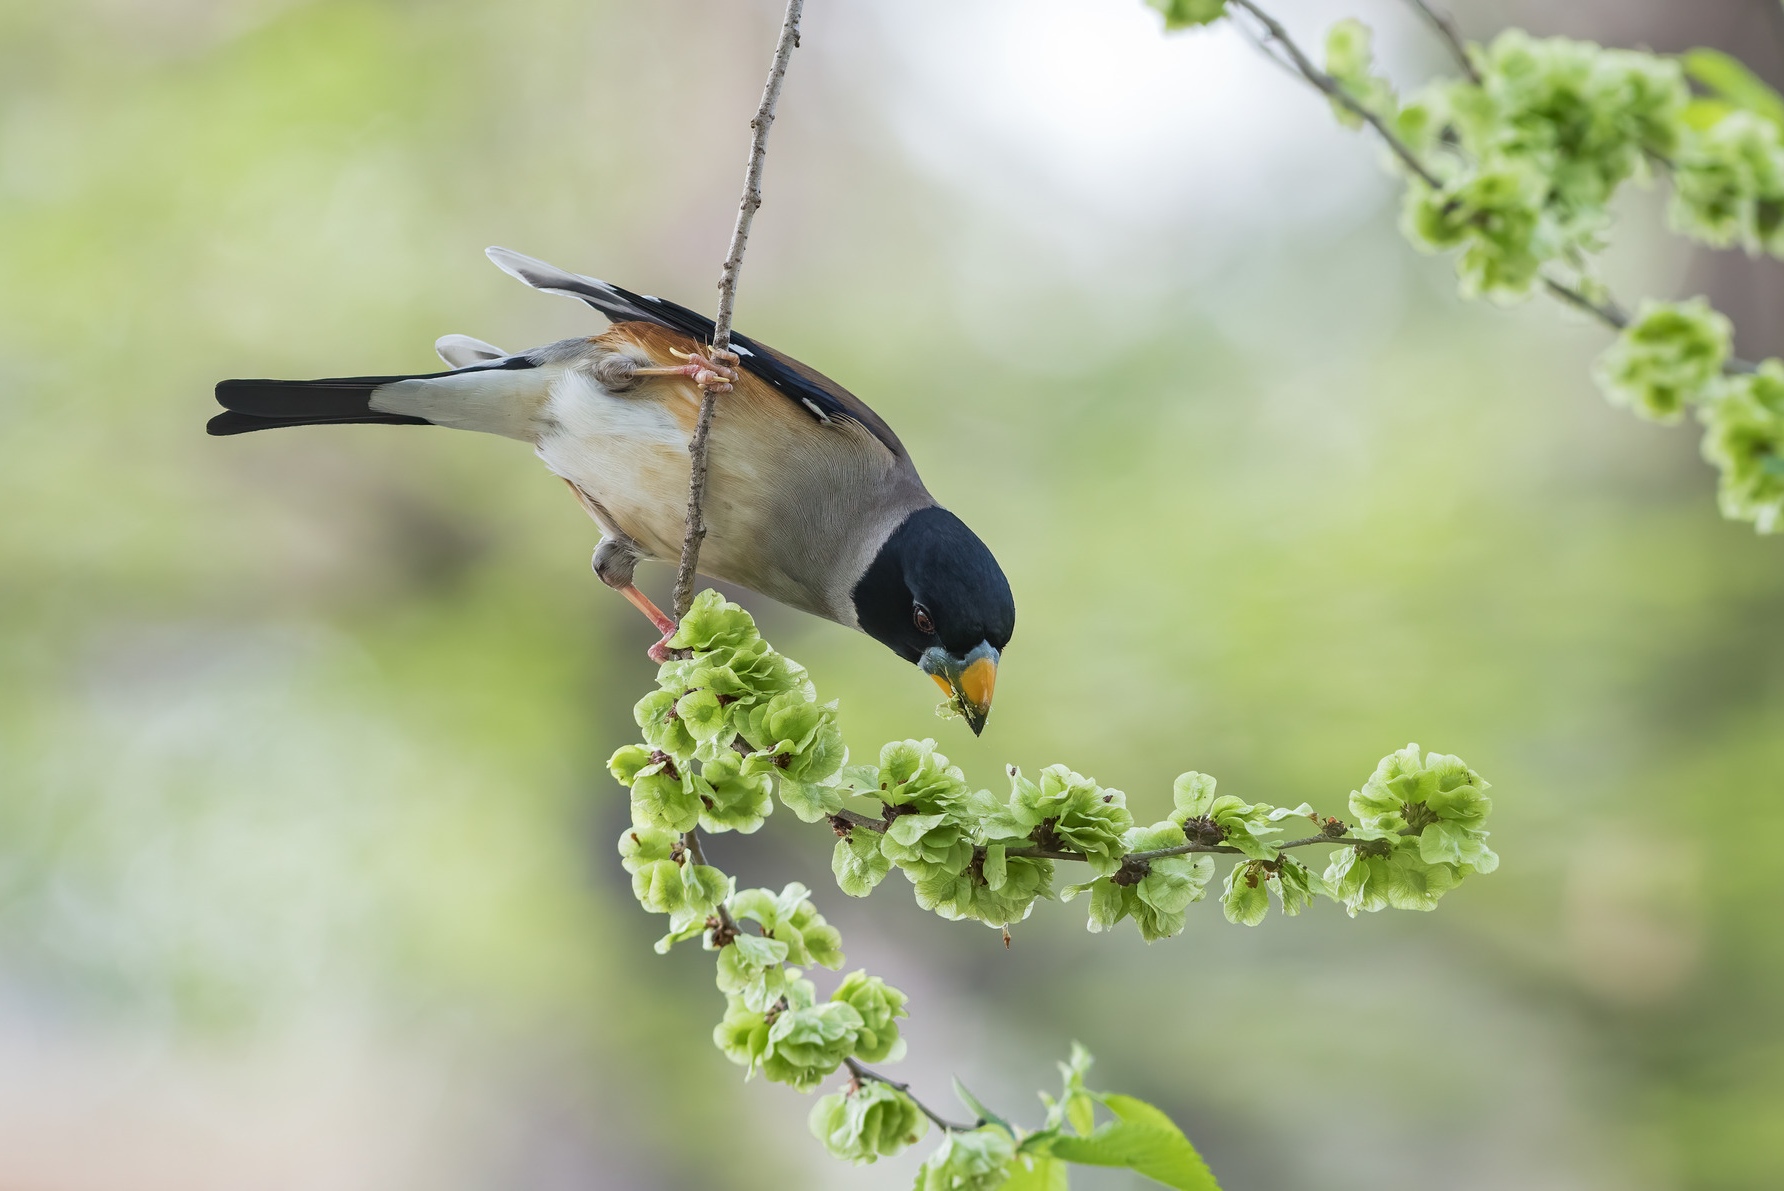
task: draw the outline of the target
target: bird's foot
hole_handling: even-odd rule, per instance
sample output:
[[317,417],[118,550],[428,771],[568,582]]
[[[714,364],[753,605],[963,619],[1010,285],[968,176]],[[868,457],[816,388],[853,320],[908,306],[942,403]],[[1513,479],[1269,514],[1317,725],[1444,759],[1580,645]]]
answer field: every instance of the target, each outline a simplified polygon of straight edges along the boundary
[[647,652],[652,661],[662,664],[670,660],[675,651],[669,645],[679,626],[671,621],[661,640],[649,648]]
[[739,377],[740,356],[733,352],[711,348],[685,353],[670,349],[677,358],[685,359],[687,363],[677,366],[638,368],[633,374],[639,376],[679,376],[691,379],[704,390],[715,394],[730,392]]
[[661,639],[648,650],[649,658],[660,664],[668,660],[672,653],[669,643],[679,628],[678,623],[660,609],[634,585],[628,583],[615,589],[647,616],[662,635]]

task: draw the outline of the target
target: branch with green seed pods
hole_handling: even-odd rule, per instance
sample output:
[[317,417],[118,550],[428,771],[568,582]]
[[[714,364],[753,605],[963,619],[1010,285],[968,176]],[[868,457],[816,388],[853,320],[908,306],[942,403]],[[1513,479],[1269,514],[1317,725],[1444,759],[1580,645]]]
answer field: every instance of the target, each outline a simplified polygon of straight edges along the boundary
[[[1458,759],[1407,748],[1389,755],[1349,801],[1349,821],[1220,795],[1212,777],[1186,772],[1173,785],[1171,816],[1148,827],[1136,825],[1123,794],[1057,765],[1031,779],[1012,766],[1007,797],[972,788],[930,739],[890,742],[869,765],[850,765],[833,703],[821,702],[807,672],[763,641],[750,614],[709,590],[697,598],[669,644],[677,651],[633,711],[643,739],[614,753],[609,769],[630,790],[632,823],[618,846],[641,906],[670,920],[658,951],[696,939],[716,956],[716,981],[727,1002],[714,1043],[746,1072],[809,1091],[840,1071],[848,1083],[813,1107],[811,1130],[839,1157],[866,1163],[915,1143],[932,1123],[944,1132],[919,1186],[991,1188],[1014,1175],[1063,1177],[1063,1162],[1127,1165],[1171,1186],[1213,1188],[1214,1182],[1186,1139],[1155,1109],[1126,1097],[1081,1091],[1083,1055],[1068,1070],[1068,1090],[1042,1127],[1026,1132],[957,1088],[975,1123],[951,1120],[877,1067],[902,1057],[906,996],[865,971],[850,972],[823,998],[807,972],[844,966],[840,933],[821,916],[804,885],[742,890],[706,858],[701,833],[756,832],[779,804],[807,823],[828,823],[837,837],[832,867],[843,892],[864,897],[895,868],[908,878],[919,903],[948,919],[976,919],[1005,933],[1040,901],[1088,895],[1090,928],[1102,932],[1131,917],[1147,940],[1174,936],[1212,884],[1216,855],[1236,858],[1219,894],[1228,919],[1255,926],[1275,899],[1289,915],[1326,896],[1353,913],[1391,908],[1430,909],[1466,876],[1493,871],[1498,859],[1486,846],[1487,782]],[[1054,890],[1055,862],[1083,864],[1091,879]],[[1289,853],[1324,843],[1334,850],[1323,871],[1312,870]],[[1317,832],[1287,839],[1280,823],[1310,818]],[[1098,1126],[1099,1109],[1116,1119]]]
[[1408,2],[1438,33],[1464,72],[1403,96],[1375,64],[1369,27],[1355,20],[1340,21],[1327,34],[1323,67],[1255,0],[1147,0],[1176,29],[1232,18],[1272,58],[1327,98],[1341,123],[1374,131],[1407,179],[1402,230],[1420,251],[1455,254],[1461,294],[1509,304],[1542,290],[1618,333],[1593,372],[1607,399],[1653,421],[1676,424],[1689,411],[1705,426],[1701,453],[1719,471],[1718,502],[1724,517],[1752,522],[1761,533],[1784,531],[1784,361],[1749,362],[1732,354],[1732,325],[1703,301],[1643,302],[1633,311],[1612,298],[1591,267],[1608,242],[1613,201],[1622,187],[1662,168],[1673,186],[1668,218],[1673,231],[1705,244],[1784,258],[1784,98],[1726,53],[1700,49],[1675,57],[1507,30],[1486,46],[1467,44],[1450,17],[1427,0]]
[[[838,837],[831,866],[844,893],[864,897],[896,868],[907,877],[921,906],[949,919],[973,919],[1003,930],[1027,917],[1037,901],[1091,894],[1090,928],[1102,931],[1131,916],[1149,940],[1180,933],[1186,907],[1206,894],[1217,855],[1238,856],[1220,897],[1228,919],[1253,925],[1266,915],[1273,892],[1284,913],[1297,914],[1318,896],[1338,901],[1351,913],[1393,907],[1427,909],[1465,877],[1496,866],[1482,824],[1491,806],[1487,782],[1458,758],[1407,748],[1389,755],[1348,802],[1349,820],[1317,815],[1308,804],[1285,808],[1218,793],[1214,778],[1190,771],[1175,780],[1170,815],[1146,827],[1135,822],[1124,793],[1056,764],[1031,779],[1012,766],[1007,796],[972,787],[932,740],[891,741],[870,765],[848,765],[833,704],[820,703],[804,671],[763,642],[746,612],[707,591],[676,640],[692,655],[663,664],[657,689],[634,710],[645,740],[615,753],[610,768],[632,790],[634,823],[675,836],[695,830],[754,832],[779,801],[805,822],[828,822]],[[1054,890],[1054,862],[1082,863],[1092,870],[1091,880]],[[1314,871],[1286,853],[1323,844],[1334,849],[1323,871]],[[1312,835],[1287,838],[1282,823],[1301,817],[1316,825]],[[878,803],[874,815],[847,803]]]

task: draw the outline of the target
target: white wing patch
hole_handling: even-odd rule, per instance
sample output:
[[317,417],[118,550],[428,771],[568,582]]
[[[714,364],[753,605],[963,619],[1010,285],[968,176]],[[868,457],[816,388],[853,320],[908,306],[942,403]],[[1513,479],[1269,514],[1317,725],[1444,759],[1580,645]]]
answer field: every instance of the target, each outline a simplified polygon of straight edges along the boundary
[[502,349],[483,341],[462,334],[451,334],[439,338],[435,345],[436,352],[449,367],[460,368],[504,358],[510,354]]

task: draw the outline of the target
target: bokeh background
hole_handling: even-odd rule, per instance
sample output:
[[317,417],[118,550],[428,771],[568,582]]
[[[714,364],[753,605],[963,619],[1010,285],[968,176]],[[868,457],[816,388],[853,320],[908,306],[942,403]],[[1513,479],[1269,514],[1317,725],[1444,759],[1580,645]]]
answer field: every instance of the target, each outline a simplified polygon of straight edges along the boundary
[[[1463,755],[1495,782],[1500,873],[1465,885],[1434,914],[1346,918],[1333,906],[1247,931],[1204,904],[1170,943],[1086,934],[1082,906],[1042,906],[1006,952],[996,932],[921,914],[899,880],[853,903],[828,878],[829,834],[782,816],[711,849],[748,883],[808,882],[851,956],[913,994],[906,1075],[939,1104],[953,1075],[1031,1124],[1073,1038],[1100,1056],[1093,1082],[1155,1099],[1185,1125],[1230,1189],[1751,1189],[1784,1182],[1784,619],[1784,545],[1719,520],[1694,438],[1608,409],[1586,377],[1603,332],[1552,307],[1462,306],[1446,265],[1404,246],[1378,153],[1229,28],[1166,40],[1138,0],[813,0],[785,96],[740,300],[740,326],[844,380],[897,426],[935,492],[995,545],[1022,611],[985,739],[933,718],[933,686],[866,639],[748,598],[772,637],[840,701],[854,747],[930,733],[980,782],[1059,760],[1126,790],[1142,821],[1163,815],[1173,774],[1202,768],[1235,792],[1337,812],[1380,755],[1409,741]],[[346,426],[207,440],[215,379],[430,370],[434,337],[457,330],[515,349],[600,326],[588,310],[517,286],[481,257],[490,242],[708,307],[779,6],[764,0],[8,0],[0,9],[0,1185],[14,1191],[902,1187],[920,1154],[851,1171],[806,1135],[804,1099],[739,1075],[708,1042],[722,1003],[700,951],[657,957],[614,854],[626,797],[602,769],[650,678],[647,625],[588,574],[595,527],[517,443],[429,430]],[[1458,9],[1472,37],[1512,24],[1626,44],[1731,48],[1776,82],[1784,71],[1784,23],[1773,0],[1480,2]],[[1706,293],[1738,319],[1744,355],[1784,351],[1780,268],[1691,250],[1664,234],[1661,197],[1637,194],[1622,208],[1611,272],[1625,296]],[[1365,15],[1402,83],[1447,67],[1405,4],[1279,0],[1280,15],[1310,44],[1341,14]]]

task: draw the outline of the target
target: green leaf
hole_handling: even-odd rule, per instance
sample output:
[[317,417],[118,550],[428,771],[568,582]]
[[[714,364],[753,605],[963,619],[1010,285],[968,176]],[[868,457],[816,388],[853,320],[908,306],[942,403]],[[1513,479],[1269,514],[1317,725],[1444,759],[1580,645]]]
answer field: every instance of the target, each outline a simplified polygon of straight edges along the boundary
[[915,1191],[991,1191],[1005,1184],[1015,1152],[1015,1143],[1011,1134],[994,1125],[965,1132],[946,1131],[941,1145],[925,1162],[917,1174]]
[[1174,781],[1173,796],[1175,811],[1171,818],[1181,825],[1187,818],[1206,816],[1216,796],[1217,781],[1212,776],[1193,771],[1179,775]]
[[1114,925],[1129,913],[1125,887],[1116,886],[1106,878],[1100,878],[1089,885],[1091,896],[1087,926],[1091,932],[1098,933],[1112,929]]
[[1165,28],[1171,31],[1210,24],[1226,15],[1226,0],[1147,0],[1148,4],[1163,15]]
[[1681,119],[1687,127],[1698,132],[1706,131],[1717,124],[1730,113],[1738,109],[1733,105],[1722,100],[1699,97],[1687,104]]
[[1764,361],[1756,373],[1727,380],[1719,397],[1699,412],[1706,429],[1701,452],[1721,471],[1718,499],[1724,517],[1751,521],[1760,533],[1774,533],[1784,528],[1784,470],[1776,465],[1784,456],[1784,366],[1776,359]]
[[1415,247],[1432,252],[1462,249],[1456,263],[1462,296],[1508,302],[1527,296],[1539,281],[1542,265],[1561,250],[1560,235],[1544,209],[1552,186],[1547,173],[1520,157],[1507,157],[1480,168],[1437,191],[1421,185],[1407,187],[1402,225]]
[[1608,399],[1656,422],[1677,422],[1688,407],[1712,396],[1732,347],[1732,323],[1700,297],[1677,303],[1644,301],[1635,317],[1594,365],[1594,378]]
[[1009,802],[985,824],[988,838],[1025,837],[1036,824],[1048,823],[1053,835],[1067,847],[1083,854],[1090,869],[1102,876],[1115,872],[1123,855],[1122,836],[1133,824],[1123,792],[1098,786],[1094,780],[1078,774],[1061,764],[1045,767],[1038,782],[1027,780],[1017,769],[1010,770],[1013,784]]
[[734,649],[746,646],[759,640],[755,624],[749,614],[739,606],[727,601],[716,591],[707,588],[696,595],[687,615],[682,618],[670,645],[679,649],[689,649],[701,653],[727,648]]
[[626,745],[616,751],[608,761],[608,768],[613,777],[622,785],[630,787],[640,771],[653,763],[652,752],[649,748],[638,745]]
[[991,1111],[956,1077],[953,1081],[954,1092],[963,1104],[974,1113],[980,1122],[998,1125],[1013,1136],[1016,1132],[1009,1122]]
[[1058,1136],[1050,1145],[1052,1156],[1081,1164],[1129,1168],[1161,1184],[1184,1191],[1219,1191],[1218,1184],[1197,1151],[1166,1114],[1144,1101],[1126,1095],[1106,1094],[1100,1099],[1118,1119],[1084,1137]]
[[687,772],[671,777],[667,763],[655,763],[644,768],[633,781],[631,804],[633,825],[640,828],[656,828],[680,833],[690,830],[698,824],[704,806]]
[[1259,924],[1267,914],[1269,903],[1266,871],[1261,863],[1241,861],[1227,875],[1223,900],[1225,916],[1229,922],[1251,926]]
[[674,944],[700,936],[705,932],[704,917],[696,918],[691,917],[679,919],[672,918],[671,930],[652,945],[656,954],[667,954]]
[[832,869],[840,889],[850,896],[866,898],[890,870],[891,863],[881,851],[879,835],[863,827],[853,827],[848,837],[838,840],[833,854]]
[[1002,1185],[999,1191],[1069,1191],[1068,1168],[1067,1163],[1050,1158],[1028,1154],[1019,1154],[1011,1160],[1008,1179]]
[[895,1019],[908,1016],[904,1008],[907,998],[902,992],[887,985],[879,977],[871,977],[863,970],[857,970],[843,980],[830,999],[851,1005],[861,1017],[862,1025],[857,1035],[854,1055],[867,1062],[895,1061],[903,1057],[905,1046],[897,1028]]
[[1681,57],[1685,70],[1690,77],[1735,107],[1753,112],[1784,128],[1784,98],[1736,58],[1717,50],[1701,48],[1688,51]]
[[842,809],[842,794],[834,787],[782,778],[778,784],[780,801],[803,822],[810,823],[818,822]]
[[697,743],[711,742],[732,731],[729,717],[717,694],[711,690],[696,690],[682,697],[676,704],[676,714]]
[[888,804],[910,808],[915,813],[927,815],[950,809],[968,793],[963,773],[950,763],[945,755],[937,751],[934,739],[890,741],[882,747],[879,757],[879,787],[874,793]]
[[[680,692],[666,689],[651,692],[638,701],[634,709],[635,720],[651,748],[661,750],[682,761],[691,758],[698,746],[675,711]],[[620,754],[615,754],[614,764],[620,761]],[[614,773],[617,778],[621,771],[616,767]]]
[[709,832],[734,830],[747,834],[759,829],[767,815],[772,812],[772,781],[765,775],[743,773],[743,759],[727,746],[717,758],[702,763],[697,784],[705,808],[701,815],[701,826]]
[[956,876],[966,869],[973,857],[973,844],[966,834],[966,826],[943,811],[933,814],[905,814],[896,818],[881,838],[881,848],[886,858],[903,869],[914,882]]
[[927,1132],[928,1122],[914,1102],[905,1094],[882,1083],[866,1081],[849,1092],[820,1097],[808,1120],[812,1132],[836,1158],[867,1165],[917,1142]]
[[766,1049],[761,1061],[762,1073],[771,1081],[787,1084],[801,1091],[811,1091],[851,1054],[862,1023],[859,1013],[847,1003],[832,1001],[816,1004],[800,1004],[810,995],[806,986],[797,1000],[789,994],[790,1007],[779,1012],[768,1029]]
[[1048,1125],[1058,1125],[1062,1119],[1081,1135],[1089,1134],[1094,1128],[1095,1095],[1085,1089],[1084,1077],[1094,1061],[1093,1056],[1081,1043],[1073,1041],[1070,1062],[1058,1064],[1062,1079],[1062,1092],[1056,1111],[1049,1111]]
[[990,844],[986,846],[981,872],[987,885],[993,891],[1001,890],[1006,882],[1008,874],[1007,845],[1001,844]]
[[1080,1093],[1067,1097],[1064,1111],[1067,1120],[1078,1134],[1087,1135],[1094,1131],[1094,1100],[1087,1095]]
[[[1398,100],[1390,82],[1375,70],[1371,29],[1361,22],[1353,18],[1339,21],[1327,33],[1325,71],[1354,104],[1390,122],[1398,117]],[[1353,128],[1360,127],[1363,122],[1350,108],[1334,100],[1332,105],[1336,116],[1343,125]]]
[[747,934],[738,934],[732,943],[737,955],[749,964],[758,968],[780,963],[787,958],[787,944],[781,941]]
[[1274,875],[1273,887],[1278,896],[1283,912],[1289,916],[1296,916],[1313,901],[1314,897],[1326,891],[1322,879],[1299,862],[1285,858]]

